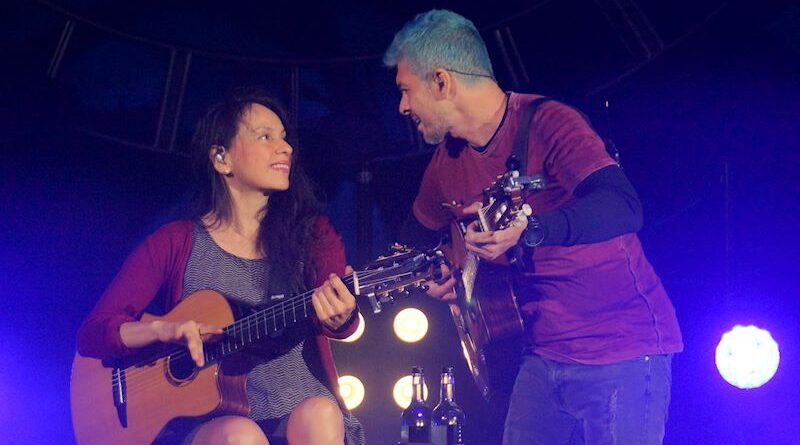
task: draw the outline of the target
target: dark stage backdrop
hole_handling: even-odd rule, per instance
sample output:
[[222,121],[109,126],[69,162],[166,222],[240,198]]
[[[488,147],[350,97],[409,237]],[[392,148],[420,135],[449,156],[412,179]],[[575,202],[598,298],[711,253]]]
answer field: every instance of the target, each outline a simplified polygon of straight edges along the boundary
[[[673,300],[684,334],[687,351],[675,357],[672,400],[665,444],[800,444],[800,353],[800,268],[796,259],[800,246],[800,180],[800,67],[797,36],[787,32],[786,17],[778,14],[751,26],[741,9],[737,15],[715,21],[617,84],[596,94],[575,94],[574,102],[586,110],[604,135],[612,137],[620,149],[624,168],[640,195],[645,211],[645,225],[640,234],[646,251]],[[46,79],[39,63],[11,44],[2,47],[21,64],[6,59],[0,92],[0,185],[0,435],[8,443],[72,443],[68,384],[76,330],[130,250],[158,225],[181,216],[192,188],[183,156],[127,147],[74,130],[88,96],[64,81]],[[389,245],[409,207],[429,153],[398,148],[401,159],[386,159],[391,151],[372,156],[364,145],[405,145],[403,121],[392,113],[396,98],[390,73],[383,73],[363,82],[368,94],[353,94],[349,111],[370,110],[358,120],[337,121],[337,116],[316,116],[314,101],[299,105],[307,119],[301,122],[301,143],[334,221],[346,241],[350,261],[355,265]],[[353,372],[370,367],[372,378],[385,380],[419,362],[434,364],[444,361],[457,365],[459,399],[469,415],[469,443],[493,443],[498,435],[492,409],[482,402],[470,382],[444,307],[412,297],[380,318],[367,315],[370,328],[364,350],[336,345],[339,368]],[[776,377],[763,388],[742,392],[723,382],[714,365],[714,349],[722,333],[734,325],[754,323],[771,331],[783,354]],[[435,328],[418,350],[395,342],[389,328],[391,317],[398,308],[415,303],[428,310]],[[354,411],[366,421],[369,444],[386,444],[398,439],[400,410],[393,406],[388,387],[381,403],[372,400]],[[320,97],[355,88],[348,75],[382,72],[375,59],[333,74],[334,81],[322,84]],[[208,92],[188,98],[194,116],[218,93]],[[373,181],[366,188],[355,181],[367,158]],[[371,222],[372,235],[359,244],[356,231],[365,217]],[[571,89],[548,76],[550,93]],[[603,113],[600,106],[607,98],[611,112]],[[131,125],[147,125],[148,120],[131,119]],[[432,401],[439,386],[431,383]],[[534,78],[531,92],[541,92]]]

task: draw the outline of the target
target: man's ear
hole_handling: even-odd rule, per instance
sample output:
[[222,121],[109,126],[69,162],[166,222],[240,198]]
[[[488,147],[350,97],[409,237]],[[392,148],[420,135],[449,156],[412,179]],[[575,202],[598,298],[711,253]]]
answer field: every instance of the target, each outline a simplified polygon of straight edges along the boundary
[[453,86],[453,77],[448,71],[442,68],[438,68],[433,71],[432,78],[433,85],[432,86],[434,96],[438,98],[443,98],[449,95]]

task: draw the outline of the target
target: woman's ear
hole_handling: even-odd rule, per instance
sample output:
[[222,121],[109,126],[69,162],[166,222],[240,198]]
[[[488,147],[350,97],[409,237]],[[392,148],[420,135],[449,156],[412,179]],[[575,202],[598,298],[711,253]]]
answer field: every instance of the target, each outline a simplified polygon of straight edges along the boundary
[[231,169],[226,160],[226,150],[224,146],[215,144],[210,147],[209,152],[209,158],[215,170],[219,173],[228,176],[232,175]]

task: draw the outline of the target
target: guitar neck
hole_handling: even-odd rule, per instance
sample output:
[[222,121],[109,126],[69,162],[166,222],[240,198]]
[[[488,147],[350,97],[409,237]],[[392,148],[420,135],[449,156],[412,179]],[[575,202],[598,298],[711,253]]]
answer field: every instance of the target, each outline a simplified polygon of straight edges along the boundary
[[[207,345],[204,349],[206,363],[216,362],[250,345],[271,337],[277,333],[302,321],[315,313],[312,302],[313,290],[310,290],[247,316],[240,319],[223,329],[223,335],[221,339]],[[358,282],[356,274],[352,273],[341,278],[351,292],[356,293],[355,288]]]
[[[292,297],[286,300],[242,318],[222,330],[223,334],[222,338],[204,348],[206,363],[216,362],[253,344],[273,336],[277,333],[306,319],[311,315],[315,313],[312,302],[313,289]],[[341,278],[352,292],[353,273]]]
[[[204,348],[205,362],[211,364],[241,350],[247,346],[271,337],[283,330],[307,318],[315,313],[312,303],[313,289],[292,297],[286,300],[242,318],[223,329],[223,335],[216,341],[208,343]],[[402,266],[387,264],[376,269],[350,273],[341,278],[351,293],[356,296],[364,295],[372,299],[377,299],[376,294],[384,294],[382,298],[396,290],[401,290],[408,286],[417,285],[427,279],[429,275],[417,275],[416,271],[427,265],[432,259],[424,254],[413,254],[407,258]]]
[[272,336],[278,332],[308,318],[314,311],[311,301],[312,291],[308,291],[284,301],[240,319],[223,329],[223,336],[217,341],[208,344],[204,349],[206,363],[212,363],[220,360],[250,345]]

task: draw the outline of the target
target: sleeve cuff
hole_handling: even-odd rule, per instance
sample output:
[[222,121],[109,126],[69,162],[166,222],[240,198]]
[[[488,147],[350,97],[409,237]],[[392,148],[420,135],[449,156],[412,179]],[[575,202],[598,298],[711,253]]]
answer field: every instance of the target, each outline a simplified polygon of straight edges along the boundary
[[334,339],[345,339],[354,333],[358,327],[359,321],[358,313],[359,314],[358,306],[356,308],[345,323],[337,329],[331,329],[321,322],[319,322],[322,332],[326,337]]

